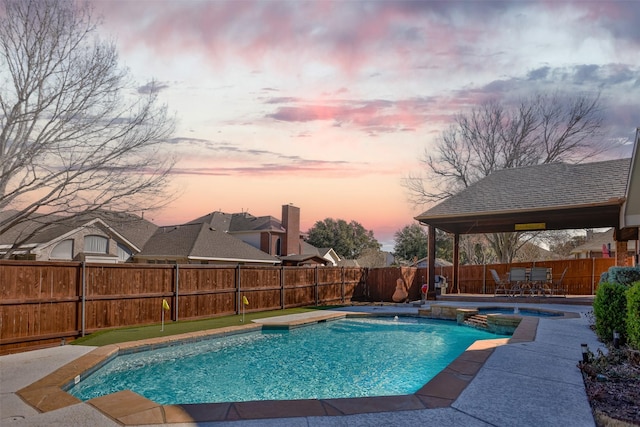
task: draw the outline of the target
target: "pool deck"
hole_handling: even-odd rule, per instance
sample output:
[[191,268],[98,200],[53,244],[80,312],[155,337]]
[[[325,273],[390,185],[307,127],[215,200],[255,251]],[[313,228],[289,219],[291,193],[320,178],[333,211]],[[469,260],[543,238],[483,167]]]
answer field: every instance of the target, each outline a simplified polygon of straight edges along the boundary
[[477,342],[414,395],[347,399],[331,399],[277,402],[252,402],[186,405],[159,405],[129,391],[122,392],[82,402],[62,391],[61,387],[94,363],[95,359],[134,345],[91,347],[70,345],[9,355],[0,357],[0,426],[89,425],[94,427],[123,425],[224,426],[234,427],[281,426],[287,427],[436,425],[441,426],[595,426],[577,362],[581,359],[580,343],[587,343],[593,352],[602,345],[591,330],[584,314],[591,311],[591,305],[581,305],[569,300],[539,301],[529,304],[517,299],[492,298],[481,301],[436,301],[421,306],[411,304],[355,306],[335,311],[322,311],[261,320],[274,326],[297,325],[352,313],[417,314],[419,309],[438,304],[463,307],[512,306],[515,301],[520,309],[537,308],[572,313],[564,318],[525,317],[512,338]]

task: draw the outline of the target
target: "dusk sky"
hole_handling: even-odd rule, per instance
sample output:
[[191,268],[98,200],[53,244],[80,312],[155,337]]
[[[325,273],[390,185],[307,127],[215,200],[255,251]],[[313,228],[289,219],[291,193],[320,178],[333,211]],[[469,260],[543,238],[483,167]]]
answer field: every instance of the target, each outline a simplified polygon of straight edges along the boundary
[[640,1],[398,1],[276,1],[183,1],[175,0],[117,1],[95,0],[95,11],[104,18],[101,32],[116,41],[122,65],[128,67],[141,92],[149,88],[143,84],[155,78],[161,99],[177,117],[177,130],[166,148],[179,157],[173,181],[182,195],[168,208],[149,216],[158,225],[178,224],[217,210],[280,217],[282,204],[292,203],[300,208],[303,232],[324,218],[355,220],[373,232],[385,250],[393,250],[393,234],[430,206],[412,207],[400,181],[410,173],[419,172],[419,159],[451,122],[453,115],[489,99],[512,100],[539,92],[565,91],[577,94],[599,95],[607,117],[606,138],[628,144],[607,157],[629,157],[636,126],[640,126]]

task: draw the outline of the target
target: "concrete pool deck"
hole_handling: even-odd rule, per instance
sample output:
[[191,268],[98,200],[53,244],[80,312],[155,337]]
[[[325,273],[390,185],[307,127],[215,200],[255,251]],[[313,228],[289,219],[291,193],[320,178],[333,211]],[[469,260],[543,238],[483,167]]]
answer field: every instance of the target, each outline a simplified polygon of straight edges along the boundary
[[[85,357],[96,348],[69,345],[0,357],[0,424],[14,426],[91,425],[96,427],[122,425],[159,425],[169,421],[178,426],[378,426],[432,425],[445,426],[540,426],[595,426],[577,362],[581,359],[580,343],[587,343],[592,352],[601,347],[584,314],[592,310],[590,305],[558,304],[517,304],[521,308],[533,307],[579,314],[573,318],[525,318],[507,346],[502,342],[484,345],[466,352],[416,394],[408,396],[318,400],[287,402],[251,402],[228,404],[177,405],[161,406],[130,392],[123,392],[86,402],[66,401],[71,396],[63,392],[54,383],[66,380],[64,368]],[[420,307],[399,305],[395,306],[355,306],[340,309],[345,312],[417,314]],[[493,299],[486,302],[436,302],[429,305],[455,305],[461,307],[512,306],[514,301]],[[304,315],[294,315],[264,320],[276,324],[306,322],[309,316],[331,316],[340,314],[325,311]]]

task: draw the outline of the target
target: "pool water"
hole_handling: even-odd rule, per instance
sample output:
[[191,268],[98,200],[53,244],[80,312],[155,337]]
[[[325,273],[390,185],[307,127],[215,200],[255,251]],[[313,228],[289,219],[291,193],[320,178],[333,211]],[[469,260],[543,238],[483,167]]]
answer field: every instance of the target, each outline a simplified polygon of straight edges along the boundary
[[563,313],[537,310],[533,310],[524,308],[519,308],[516,313],[515,308],[502,307],[498,308],[485,308],[479,309],[479,314],[493,314],[518,315],[523,316],[546,317],[552,317],[563,316]]
[[69,393],[83,400],[129,389],[159,404],[174,404],[268,400],[317,399],[411,394],[418,390],[468,348],[475,341],[503,336],[458,325],[454,322],[404,317],[397,318],[378,317],[366,319],[344,319],[286,330],[253,332],[118,356],[70,389]]

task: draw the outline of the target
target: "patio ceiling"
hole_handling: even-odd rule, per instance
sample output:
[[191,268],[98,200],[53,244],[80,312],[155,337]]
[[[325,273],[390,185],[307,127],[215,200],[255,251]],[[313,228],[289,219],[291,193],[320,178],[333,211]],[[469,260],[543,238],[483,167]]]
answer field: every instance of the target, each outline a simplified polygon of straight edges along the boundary
[[430,225],[452,234],[476,234],[521,231],[554,230],[589,228],[619,227],[620,210],[624,199],[612,199],[609,204],[589,205],[576,205],[568,207],[506,212],[502,211],[478,213],[467,215],[455,215],[438,217],[425,215],[415,218],[422,223]]

